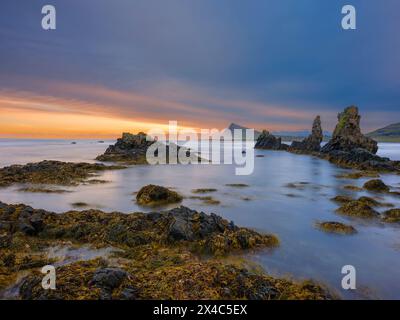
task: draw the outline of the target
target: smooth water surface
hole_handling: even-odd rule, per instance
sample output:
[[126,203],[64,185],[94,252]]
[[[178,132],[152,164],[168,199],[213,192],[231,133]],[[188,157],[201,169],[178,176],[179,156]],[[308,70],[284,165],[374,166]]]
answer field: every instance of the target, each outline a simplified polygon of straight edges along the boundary
[[[262,265],[269,273],[279,275],[290,275],[296,278],[312,278],[328,285],[347,298],[400,298],[400,226],[380,223],[380,221],[352,220],[334,213],[338,206],[329,199],[339,194],[357,197],[371,194],[346,190],[342,187],[349,184],[361,186],[367,179],[351,180],[335,178],[344,171],[326,161],[312,157],[292,154],[285,152],[256,150],[256,154],[265,157],[256,157],[254,174],[247,176],[235,176],[234,165],[181,165],[137,166],[122,170],[104,172],[100,178],[110,183],[62,188],[73,192],[61,194],[44,194],[19,192],[20,185],[0,189],[0,201],[8,203],[22,203],[52,211],[61,212],[73,209],[72,203],[85,202],[89,208],[97,208],[107,211],[121,211],[126,213],[150,210],[136,205],[134,193],[143,186],[152,183],[174,188],[186,197],[182,204],[191,208],[209,213],[214,212],[242,226],[250,227],[263,232],[277,234],[282,244],[275,250],[264,250],[248,256]],[[110,141],[103,144],[93,140],[77,140],[75,145],[66,140],[30,141],[0,140],[0,166],[44,160],[81,161],[92,161],[99,154],[103,153]],[[359,232],[351,237],[323,233],[315,228],[315,222],[328,220],[351,223]],[[341,289],[341,270],[344,265],[353,265],[357,272],[357,290],[348,292]],[[222,202],[219,206],[204,205],[201,200],[189,199],[194,188],[216,188],[217,192],[207,194]],[[400,160],[400,144],[380,144],[379,154]],[[386,174],[381,178],[388,184],[400,191],[400,176]],[[384,196],[381,200],[400,206],[400,198]],[[232,183],[243,183],[249,186],[241,188],[225,186]],[[295,189],[289,183],[297,183]]]

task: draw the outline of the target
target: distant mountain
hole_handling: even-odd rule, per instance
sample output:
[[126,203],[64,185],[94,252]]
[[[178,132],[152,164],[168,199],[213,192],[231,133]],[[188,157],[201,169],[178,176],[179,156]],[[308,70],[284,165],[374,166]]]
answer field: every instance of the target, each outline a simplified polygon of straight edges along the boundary
[[378,141],[388,141],[386,142],[395,141],[400,141],[400,123],[394,123],[396,124],[392,124],[385,127],[366,134],[366,136],[370,137]]
[[[246,132],[244,130],[248,129],[252,129],[233,123],[231,123],[227,129],[231,131],[233,136],[234,129],[235,130],[243,130],[242,133],[242,139],[245,140],[246,136]],[[259,136],[262,133],[258,132],[260,131],[254,130],[254,139],[256,140]]]

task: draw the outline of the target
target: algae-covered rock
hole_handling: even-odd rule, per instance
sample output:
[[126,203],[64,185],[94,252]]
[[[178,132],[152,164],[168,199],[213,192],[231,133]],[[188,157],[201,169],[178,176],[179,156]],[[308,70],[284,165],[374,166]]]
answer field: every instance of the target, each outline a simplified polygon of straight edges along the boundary
[[[93,175],[102,171],[110,170],[122,169],[126,167],[118,166],[106,166],[102,164],[80,163],[73,163],[57,161],[49,161],[45,160],[37,163],[31,163],[24,165],[13,165],[8,167],[0,168],[0,186],[8,186],[15,183],[44,184],[65,185],[76,185],[88,181]],[[28,189],[27,191],[33,191]]]
[[353,226],[344,224],[345,223],[330,221],[326,221],[328,222],[319,222],[316,224],[319,229],[326,232],[330,233],[343,234],[353,234],[357,232],[355,228]]
[[378,149],[377,142],[372,139],[365,136],[361,133],[360,125],[360,121],[361,117],[356,106],[351,106],[346,108],[343,112],[338,114],[338,123],[333,133],[332,139],[322,148],[322,152],[330,152],[335,150],[346,151],[352,151],[358,148],[364,149],[372,154],[376,154]]
[[332,201],[343,204],[343,203],[347,203],[353,201],[354,199],[348,196],[344,195],[339,195],[332,198],[331,199]]
[[379,213],[376,211],[370,206],[364,202],[357,200],[355,200],[344,204],[339,208],[335,211],[341,214],[350,216],[366,218],[371,218],[378,217]]
[[140,189],[136,196],[137,203],[141,205],[145,205],[150,206],[181,202],[184,198],[176,192],[164,187],[156,185],[150,185],[152,184],[145,186]]
[[384,212],[383,215],[382,219],[386,222],[392,223],[396,222],[400,222],[400,209],[392,209]]
[[374,180],[367,181],[363,186],[363,188],[369,191],[380,192],[389,192],[390,190],[389,186],[386,185],[382,180],[378,179],[374,179]]

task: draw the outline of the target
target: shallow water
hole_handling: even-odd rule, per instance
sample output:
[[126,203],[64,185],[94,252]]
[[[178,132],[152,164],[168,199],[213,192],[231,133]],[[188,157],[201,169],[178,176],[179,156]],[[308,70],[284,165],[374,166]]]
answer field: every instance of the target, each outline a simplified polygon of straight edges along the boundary
[[[350,184],[361,186],[367,179],[351,180],[339,179],[334,176],[346,171],[338,168],[326,161],[311,157],[281,152],[256,150],[256,154],[266,156],[255,158],[255,169],[253,174],[248,176],[234,176],[234,165],[198,165],[136,166],[123,170],[104,172],[100,178],[110,183],[65,188],[74,192],[61,194],[42,194],[18,192],[19,186],[0,189],[0,201],[8,203],[24,203],[34,207],[60,212],[73,209],[72,202],[87,202],[90,208],[99,208],[105,211],[116,211],[129,212],[150,210],[136,205],[133,192],[150,183],[171,187],[186,196],[192,196],[191,190],[197,188],[217,188],[217,192],[207,194],[222,202],[219,206],[204,205],[200,200],[185,198],[182,204],[191,208],[209,213],[214,212],[240,225],[277,235],[281,241],[280,247],[272,251],[266,250],[249,255],[249,259],[259,262],[270,273],[280,275],[290,275],[296,278],[312,278],[324,282],[346,298],[361,298],[372,297],[400,299],[400,226],[361,220],[352,220],[335,214],[336,204],[328,199],[340,194],[358,197],[368,193],[344,190],[342,186]],[[0,166],[16,163],[25,163],[47,159],[69,161],[92,161],[99,154],[103,153],[109,142],[101,144],[96,141],[78,141],[74,144],[67,140],[49,141],[24,141],[0,140]],[[358,231],[355,236],[342,236],[327,234],[315,229],[314,225],[317,220],[331,220],[352,223]],[[341,289],[342,267],[351,264],[357,269],[357,290],[349,292]],[[380,154],[395,159],[400,159],[400,144],[380,144]],[[385,175],[381,179],[400,190],[400,176]],[[400,206],[400,197],[386,197],[382,200]],[[243,183],[250,186],[243,188],[228,187],[228,183]],[[301,181],[300,188],[291,188],[285,185]]]

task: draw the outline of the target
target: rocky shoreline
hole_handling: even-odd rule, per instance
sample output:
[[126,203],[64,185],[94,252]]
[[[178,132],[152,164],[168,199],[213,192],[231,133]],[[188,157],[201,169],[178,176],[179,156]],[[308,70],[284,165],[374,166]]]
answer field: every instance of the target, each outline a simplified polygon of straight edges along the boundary
[[[32,208],[25,205],[11,205],[0,203],[0,295],[9,292],[9,288],[14,286],[17,299],[330,299],[335,297],[325,288],[310,281],[299,282],[271,277],[261,272],[254,271],[240,258],[229,259],[230,254],[265,248],[274,248],[280,244],[275,235],[263,235],[249,229],[239,227],[214,214],[207,214],[182,207],[163,212],[125,214],[116,212],[106,213],[97,210],[79,211],[72,211],[60,214]],[[118,249],[112,256],[72,262],[57,268],[57,290],[43,290],[41,286],[42,275],[38,271],[43,265],[57,263],[56,259],[49,257],[48,253],[50,248],[67,244],[78,247],[90,245],[95,248],[106,248],[111,246]]]
[[307,154],[327,160],[342,168],[355,169],[364,171],[383,172],[390,172],[400,174],[400,161],[393,161],[387,158],[376,155],[378,149],[377,142],[361,133],[360,124],[361,117],[356,106],[349,106],[342,112],[338,114],[338,121],[331,140],[323,147],[320,146],[323,139],[323,134],[320,117],[318,115],[313,123],[312,132],[309,137],[300,142],[294,141],[291,146],[282,143],[280,139],[275,137],[271,134],[264,130],[262,135],[258,139],[255,146],[256,149],[281,150],[299,154]]

